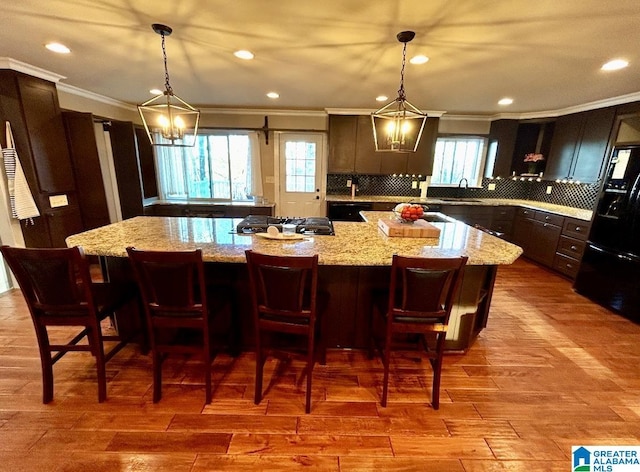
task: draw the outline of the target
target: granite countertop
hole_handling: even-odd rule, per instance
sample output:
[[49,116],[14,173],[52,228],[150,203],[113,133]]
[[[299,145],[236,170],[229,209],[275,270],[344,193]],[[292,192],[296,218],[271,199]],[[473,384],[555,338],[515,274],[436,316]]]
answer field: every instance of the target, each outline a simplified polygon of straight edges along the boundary
[[347,195],[327,195],[326,202],[366,202],[397,203],[408,202],[425,204],[478,206],[476,205],[491,206],[516,206],[538,210],[546,211],[567,217],[570,217],[590,222],[593,212],[589,210],[542,202],[529,200],[505,199],[475,198],[471,200],[459,199],[443,199],[435,197],[430,197],[424,198],[404,196],[361,196],[351,197]]
[[376,226],[379,218],[393,218],[392,212],[362,212],[367,222],[334,222],[335,236],[306,236],[300,240],[270,240],[251,235],[234,233],[236,226],[242,219],[235,218],[137,217],[70,236],[66,240],[68,246],[81,246],[88,255],[126,257],[126,246],[134,246],[140,249],[157,250],[188,250],[201,247],[205,261],[233,263],[245,263],[244,251],[248,249],[276,255],[309,255],[318,254],[320,265],[353,266],[373,266],[390,265],[393,254],[428,257],[444,257],[468,255],[470,265],[494,265],[511,264],[523,253],[520,247],[485,233],[458,221],[445,217],[449,222],[431,223],[442,230],[439,238],[408,238],[388,237]]

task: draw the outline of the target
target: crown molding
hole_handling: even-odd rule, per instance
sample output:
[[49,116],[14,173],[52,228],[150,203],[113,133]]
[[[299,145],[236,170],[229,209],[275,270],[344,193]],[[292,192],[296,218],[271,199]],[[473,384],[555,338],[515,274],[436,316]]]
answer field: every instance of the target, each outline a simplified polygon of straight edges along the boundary
[[203,107],[198,109],[202,114],[235,115],[258,115],[262,116],[266,115],[273,116],[296,116],[319,117],[327,117],[327,112],[323,110],[282,109],[270,109],[248,108],[221,108]]
[[[377,109],[366,109],[358,108],[354,109],[340,108],[326,108],[325,110],[327,114],[332,115],[369,115],[375,112]],[[421,110],[422,112],[427,114],[430,117],[441,117],[448,112],[444,111],[436,110]]]
[[99,94],[66,84],[62,83],[57,84],[57,89],[66,93],[102,103],[130,111],[137,112],[137,106]]
[[61,80],[66,79],[66,77],[41,68],[19,61],[9,57],[0,57],[0,69],[8,69],[20,72],[55,83],[57,83]]

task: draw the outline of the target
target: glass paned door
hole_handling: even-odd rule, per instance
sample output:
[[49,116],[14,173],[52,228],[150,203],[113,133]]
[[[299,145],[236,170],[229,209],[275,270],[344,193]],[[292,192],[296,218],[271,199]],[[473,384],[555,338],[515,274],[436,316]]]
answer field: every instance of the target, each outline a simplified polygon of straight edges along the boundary
[[279,206],[277,213],[282,216],[324,216],[324,135],[317,133],[279,133],[279,140]]

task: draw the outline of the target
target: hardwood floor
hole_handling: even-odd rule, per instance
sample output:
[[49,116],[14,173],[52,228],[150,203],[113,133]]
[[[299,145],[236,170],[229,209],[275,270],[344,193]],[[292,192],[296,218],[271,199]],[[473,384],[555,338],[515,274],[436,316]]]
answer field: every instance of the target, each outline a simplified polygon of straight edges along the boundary
[[54,367],[55,390],[52,404],[42,405],[40,364],[33,326],[19,291],[0,297],[0,469],[4,471],[159,471],[184,472],[256,470],[495,472],[500,471],[569,471],[572,444],[640,445],[640,327],[574,294],[567,280],[523,260],[513,265],[499,270],[489,323],[468,353],[447,355],[443,372],[440,410],[434,411],[429,404],[431,375],[427,360],[420,361],[413,351],[394,355],[388,408],[380,407],[382,368],[379,360],[368,360],[364,352],[330,351],[327,365],[315,367],[311,414],[304,415],[304,386],[301,361],[268,360],[265,370],[265,398],[259,406],[252,403],[254,356],[248,352],[235,359],[222,355],[215,360],[213,403],[205,406],[199,362],[182,357],[169,358],[165,363],[162,401],[153,405],[151,395],[151,360],[130,345],[108,363],[108,401],[98,404],[93,359],[86,353],[70,353]]

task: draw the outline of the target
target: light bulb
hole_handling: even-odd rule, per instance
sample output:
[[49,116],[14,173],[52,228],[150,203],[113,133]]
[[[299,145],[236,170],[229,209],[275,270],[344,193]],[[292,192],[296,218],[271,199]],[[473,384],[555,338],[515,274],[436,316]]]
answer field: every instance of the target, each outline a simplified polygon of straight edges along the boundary
[[178,116],[174,118],[174,124],[176,128],[183,129],[186,127],[185,123],[182,117],[180,116]]

